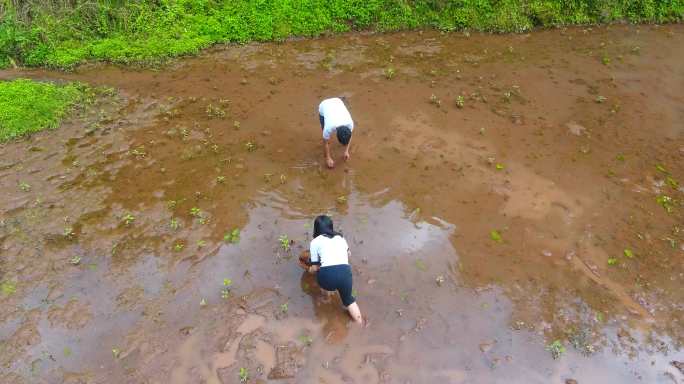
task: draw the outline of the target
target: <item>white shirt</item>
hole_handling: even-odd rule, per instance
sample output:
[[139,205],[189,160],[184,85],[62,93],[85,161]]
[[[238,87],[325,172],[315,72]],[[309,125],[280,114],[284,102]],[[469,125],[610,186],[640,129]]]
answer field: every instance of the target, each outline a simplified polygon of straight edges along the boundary
[[338,127],[342,126],[346,126],[353,131],[354,125],[352,118],[343,101],[339,98],[330,98],[322,101],[319,106],[319,115],[323,116],[324,120],[323,137],[325,140],[329,140]]
[[320,262],[321,267],[348,264],[348,253],[349,249],[346,240],[340,236],[336,236],[331,239],[324,235],[320,235],[310,242],[310,262],[315,263]]

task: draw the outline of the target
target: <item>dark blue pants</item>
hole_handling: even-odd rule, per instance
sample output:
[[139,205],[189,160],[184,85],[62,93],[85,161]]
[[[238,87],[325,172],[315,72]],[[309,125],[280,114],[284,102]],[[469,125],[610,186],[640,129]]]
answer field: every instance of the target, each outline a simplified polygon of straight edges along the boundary
[[352,294],[352,289],[353,281],[351,267],[347,264],[329,266],[320,268],[317,274],[317,280],[320,287],[328,291],[333,291],[337,290],[344,306],[347,307],[356,301]]

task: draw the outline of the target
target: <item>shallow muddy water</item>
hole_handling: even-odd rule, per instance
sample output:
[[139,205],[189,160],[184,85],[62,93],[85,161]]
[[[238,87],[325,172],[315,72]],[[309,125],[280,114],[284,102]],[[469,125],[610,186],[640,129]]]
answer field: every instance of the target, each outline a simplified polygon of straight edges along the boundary
[[[0,146],[0,281],[0,381],[10,383],[218,383],[257,382],[324,383],[567,383],[684,383],[683,262],[682,193],[684,142],[684,26],[677,25],[558,29],[521,35],[470,35],[417,32],[382,35],[349,35],[326,39],[222,47],[159,70],[137,70],[95,65],[71,73],[5,70],[0,77],[80,81],[116,91],[81,109],[56,130]],[[364,328],[351,325],[338,300],[322,296],[313,277],[302,272],[295,262],[310,240],[314,216],[328,212],[350,243],[356,295],[368,322]],[[333,145],[337,168],[325,169],[316,112],[320,99],[346,95],[356,126],[349,163],[341,161],[342,148]]]

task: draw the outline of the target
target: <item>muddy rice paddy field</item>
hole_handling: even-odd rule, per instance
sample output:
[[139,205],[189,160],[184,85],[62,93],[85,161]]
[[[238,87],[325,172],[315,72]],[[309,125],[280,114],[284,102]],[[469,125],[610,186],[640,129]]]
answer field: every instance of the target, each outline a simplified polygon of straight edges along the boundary
[[[442,34],[435,32],[348,35],[324,39],[222,47],[153,71],[98,65],[83,67],[72,73],[19,70],[0,72],[0,77],[82,82],[106,89],[94,104],[80,107],[59,129],[0,146],[0,382],[5,383],[507,383],[684,383],[684,206],[684,29],[682,25],[559,29],[516,35]],[[338,301],[321,296],[314,277],[303,273],[295,261],[311,238],[313,217],[329,213],[350,243],[357,300],[368,321],[365,327],[353,326]],[[350,163],[342,162],[340,146],[333,146],[337,168],[325,168],[317,115],[318,101],[330,96],[346,96],[356,123]]]

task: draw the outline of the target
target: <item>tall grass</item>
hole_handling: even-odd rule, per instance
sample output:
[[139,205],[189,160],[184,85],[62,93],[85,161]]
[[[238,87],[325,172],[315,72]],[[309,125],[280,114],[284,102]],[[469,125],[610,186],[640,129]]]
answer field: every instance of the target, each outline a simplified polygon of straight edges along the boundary
[[468,28],[495,32],[524,31],[536,26],[545,26],[610,22],[622,20],[634,22],[670,22],[683,20],[684,0],[389,0],[156,0],[152,1],[108,0],[0,0],[0,67],[15,64],[68,68],[85,61],[95,60],[122,63],[152,63],[170,57],[195,53],[214,43],[278,40],[293,36],[310,36],[354,30],[371,29],[382,31],[428,27],[449,30]]

